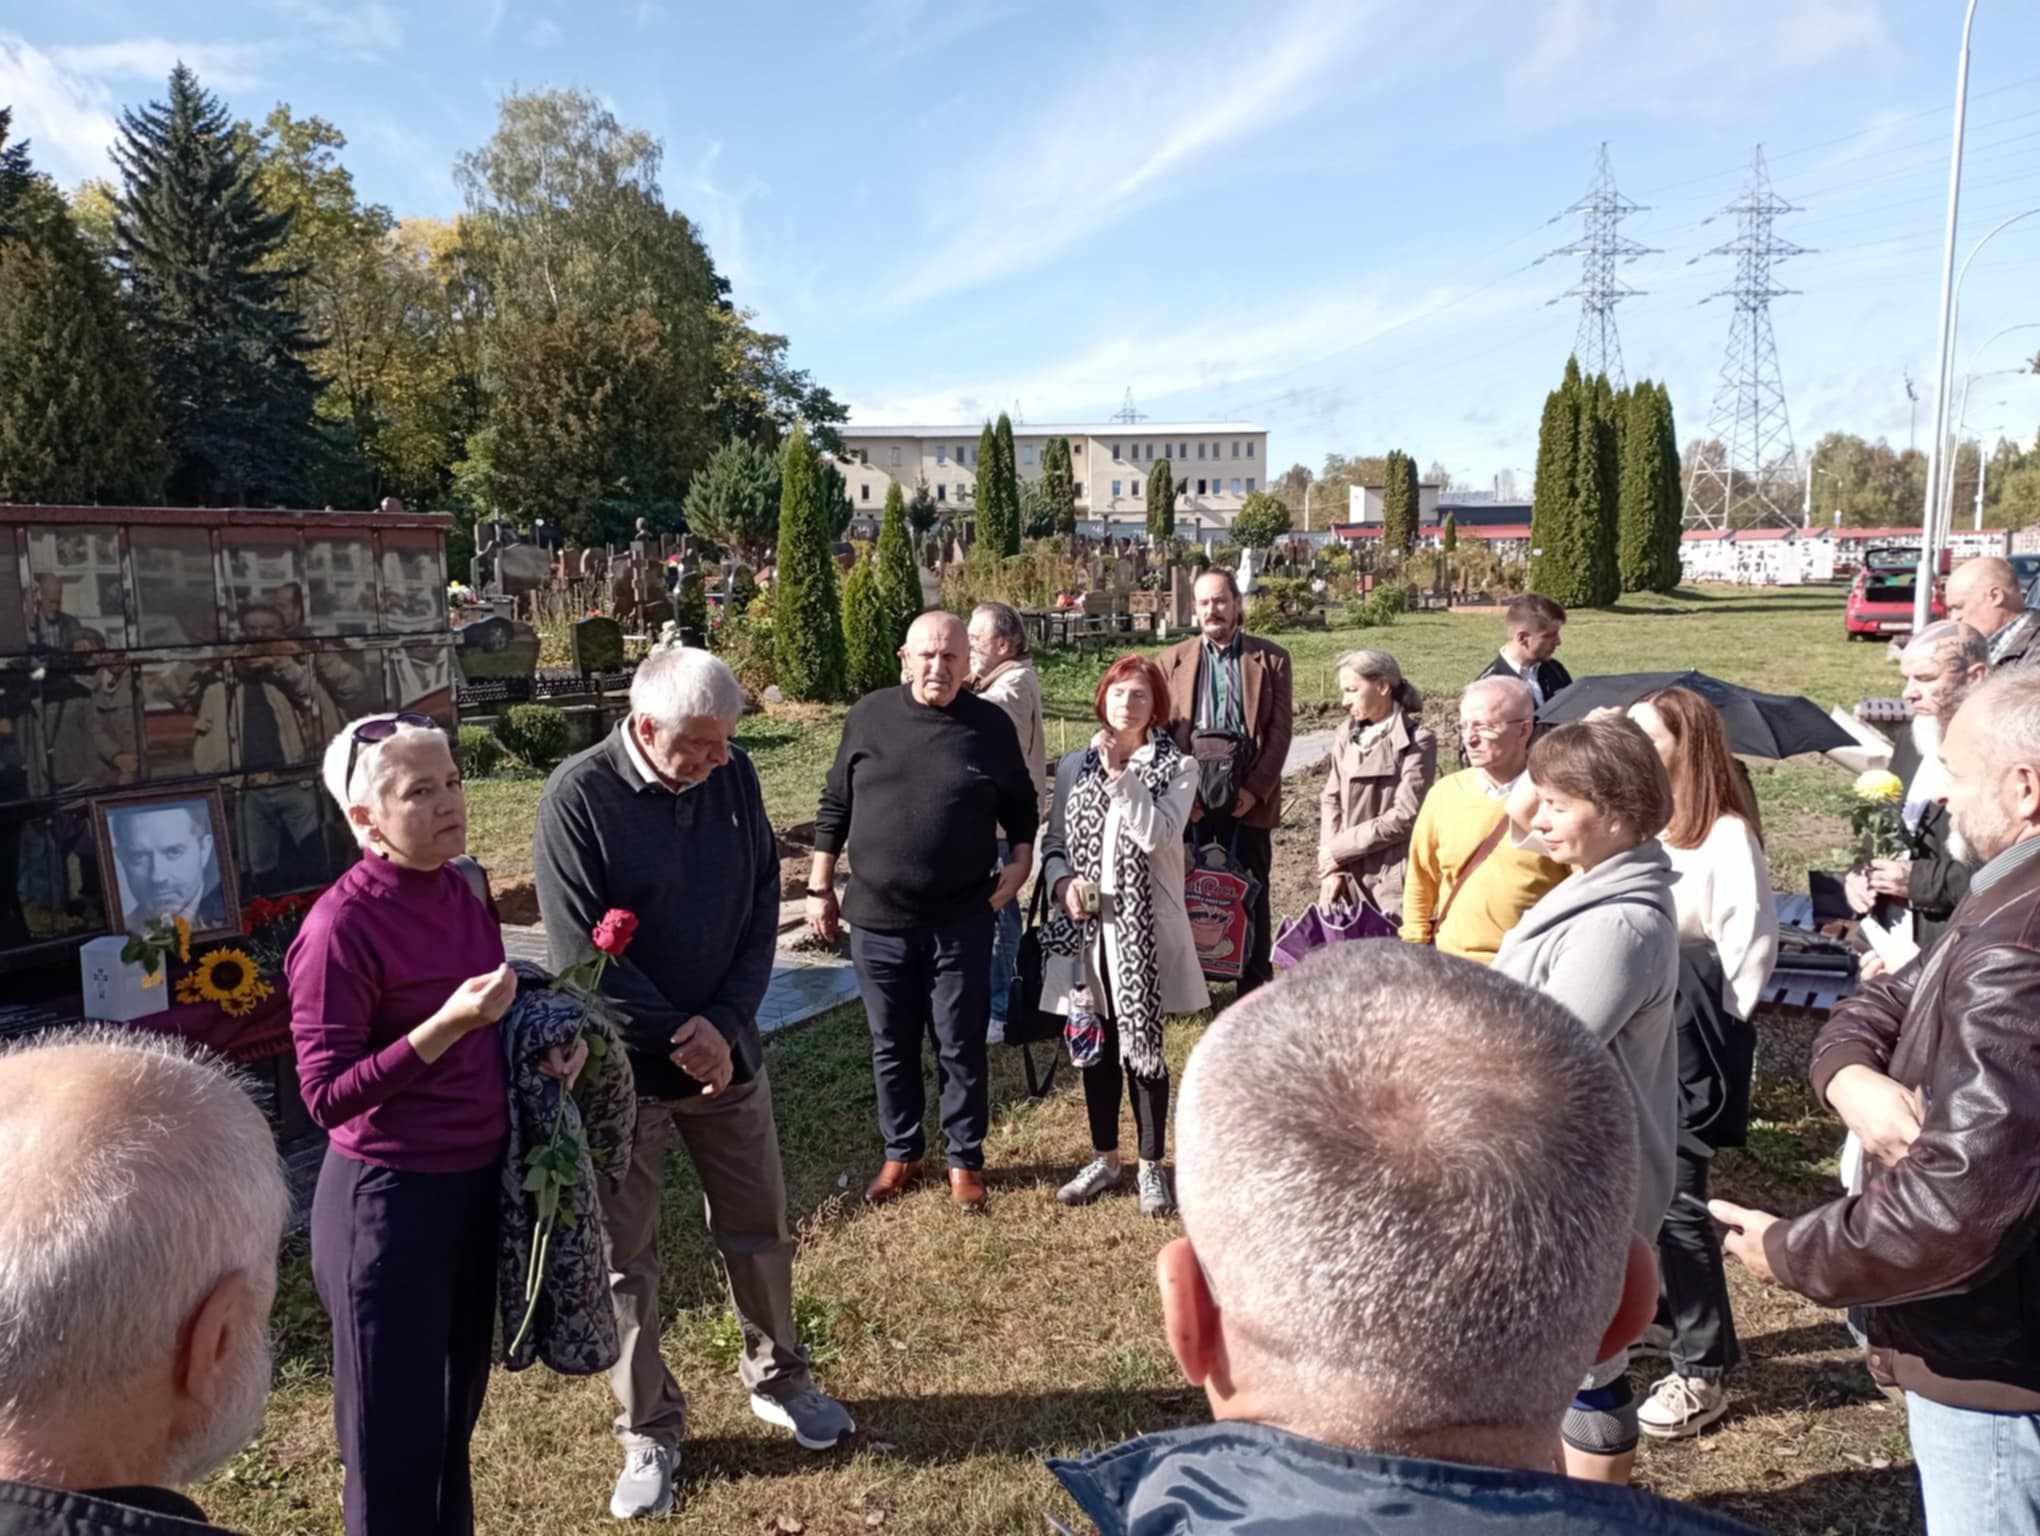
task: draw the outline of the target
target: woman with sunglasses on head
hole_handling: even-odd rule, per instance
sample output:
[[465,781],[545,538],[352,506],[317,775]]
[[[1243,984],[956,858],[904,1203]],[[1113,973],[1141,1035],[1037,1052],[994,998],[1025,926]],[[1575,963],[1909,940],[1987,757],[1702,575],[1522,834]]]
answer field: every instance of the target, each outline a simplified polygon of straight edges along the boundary
[[1650,739],[1668,774],[1674,812],[1660,839],[1676,876],[1672,888],[1682,946],[1675,1018],[1680,1100],[1674,1198],[1658,1237],[1661,1296],[1659,1314],[1643,1341],[1646,1351],[1668,1355],[1671,1368],[1638,1411],[1641,1432],[1663,1440],[1690,1437],[1722,1417],[1729,1403],[1722,1381],[1740,1359],[1717,1229],[1706,1208],[1712,1156],[1718,1148],[1744,1144],[1755,1047],[1750,1020],[1776,962],[1779,926],[1757,811],[1715,707],[1694,691],[1673,686],[1629,707],[1628,716]]
[[300,1086],[309,1115],[330,1136],[309,1222],[314,1283],[333,1322],[335,1423],[344,1470],[343,1521],[348,1536],[467,1536],[474,1528],[468,1445],[487,1388],[494,1316],[499,1165],[508,1132],[507,1076],[494,1027],[516,995],[496,916],[453,860],[466,849],[462,781],[444,731],[422,714],[384,714],[355,720],[325,750],[322,777],[363,850],[362,858],[318,898],[285,958]]

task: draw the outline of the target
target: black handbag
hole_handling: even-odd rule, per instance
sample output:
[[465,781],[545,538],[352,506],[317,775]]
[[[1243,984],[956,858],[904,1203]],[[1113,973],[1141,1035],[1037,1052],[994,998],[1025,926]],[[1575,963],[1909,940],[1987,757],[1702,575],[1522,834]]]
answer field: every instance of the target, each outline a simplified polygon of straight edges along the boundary
[[1029,1047],[1038,1044],[1060,1045],[1065,1020],[1041,1007],[1046,956],[1041,939],[1041,926],[1050,881],[1038,875],[1027,927],[1021,939],[1015,973],[1009,993],[1003,1042],[1020,1048],[1029,1096],[1040,1100],[1052,1089],[1061,1054],[1057,1048],[1050,1051],[1045,1078],[1038,1072]]
[[1214,730],[1196,730],[1191,737],[1191,754],[1197,763],[1199,774],[1199,799],[1207,811],[1228,815],[1244,780],[1252,753],[1252,744],[1248,738]]

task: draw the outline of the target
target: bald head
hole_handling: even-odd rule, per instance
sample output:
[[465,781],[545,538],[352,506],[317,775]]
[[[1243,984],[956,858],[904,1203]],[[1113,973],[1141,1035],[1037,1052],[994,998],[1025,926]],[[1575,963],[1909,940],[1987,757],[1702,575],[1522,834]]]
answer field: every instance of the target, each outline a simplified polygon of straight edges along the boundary
[[952,613],[931,610],[914,619],[900,653],[904,677],[918,702],[936,708],[946,708],[954,699],[968,673],[969,659],[968,632],[962,620]]
[[1956,711],[1940,746],[1947,775],[1947,802],[1953,826],[1971,862],[1985,862],[2016,842],[2040,835],[2040,676],[2023,668],[2004,672],[1975,688]]
[[1967,624],[1987,637],[2019,615],[2026,603],[2013,567],[2003,557],[1985,556],[1972,559],[1956,567],[1946,583],[1945,600],[1950,619]]
[[0,1053],[0,1275],[0,1477],[23,1475],[59,1487],[192,1482],[237,1452],[259,1427],[269,1381],[267,1315],[276,1284],[276,1251],[289,1205],[268,1124],[222,1064],[168,1036],[109,1029],[58,1034]]

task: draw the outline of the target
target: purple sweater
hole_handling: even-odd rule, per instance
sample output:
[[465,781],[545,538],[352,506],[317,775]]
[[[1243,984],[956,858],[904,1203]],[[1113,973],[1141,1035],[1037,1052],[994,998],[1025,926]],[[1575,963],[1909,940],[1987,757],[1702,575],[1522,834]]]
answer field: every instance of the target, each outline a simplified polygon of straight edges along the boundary
[[339,1151],[363,1162],[405,1171],[451,1173],[484,1168],[502,1153],[508,1118],[505,1072],[495,1028],[472,1031],[433,1063],[424,1062],[406,1038],[410,1030],[433,1014],[464,979],[491,971],[505,959],[498,923],[450,865],[426,874],[367,853],[322,895],[310,911],[285,960],[300,1087],[307,1111]]

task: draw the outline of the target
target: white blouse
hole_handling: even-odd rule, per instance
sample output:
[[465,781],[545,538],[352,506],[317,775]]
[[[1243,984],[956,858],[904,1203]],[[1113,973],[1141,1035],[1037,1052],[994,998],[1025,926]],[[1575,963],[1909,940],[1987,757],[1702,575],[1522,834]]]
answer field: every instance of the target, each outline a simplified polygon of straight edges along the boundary
[[1768,865],[1761,843],[1741,816],[1724,815],[1716,821],[1701,844],[1691,849],[1663,844],[1677,878],[1671,884],[1682,943],[1708,943],[1717,951],[1725,978],[1723,1002],[1738,1018],[1748,1020],[1775,965],[1778,947],[1778,922]]

